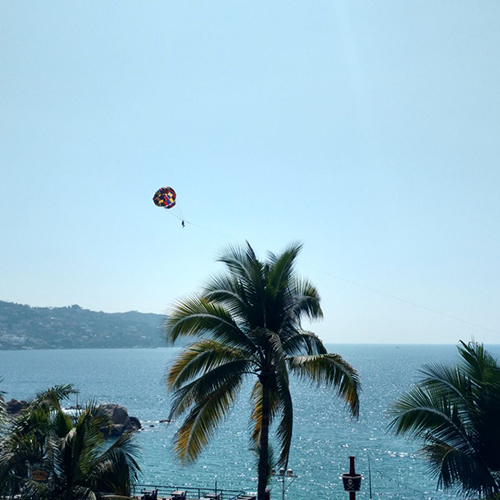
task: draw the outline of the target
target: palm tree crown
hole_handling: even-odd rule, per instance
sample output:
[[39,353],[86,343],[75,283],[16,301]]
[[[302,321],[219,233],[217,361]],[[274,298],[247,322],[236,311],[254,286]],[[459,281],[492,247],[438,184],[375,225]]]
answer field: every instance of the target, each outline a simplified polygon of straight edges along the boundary
[[256,379],[251,396],[253,407],[251,418],[253,423],[252,442],[259,455],[259,500],[263,497],[269,473],[269,426],[275,419],[279,419],[276,429],[280,455],[277,464],[286,466],[290,450],[293,425],[293,408],[289,385],[289,373],[332,387],[347,403],[353,415],[357,415],[359,410],[358,390],[359,383],[356,371],[337,354],[329,354],[321,341],[316,335],[301,328],[302,318],[316,319],[322,317],[319,294],[311,283],[296,276],[293,266],[302,245],[292,245],[279,255],[270,254],[267,260],[262,263],[257,257],[249,244],[245,249],[230,247],[219,259],[226,267],[227,273],[213,277],[206,285],[201,293],[176,304],[167,320],[166,331],[167,340],[173,342],[180,336],[193,336],[197,339],[181,353],[169,370],[167,381],[169,388],[174,391],[170,418],[176,418],[188,413],[175,438],[175,451],[183,462],[195,460],[220,421],[225,416],[232,405],[245,377],[253,375]]
[[462,342],[459,348],[460,362],[454,366],[426,365],[422,370],[423,378],[417,386],[399,399],[392,407],[393,419],[389,427],[397,434],[405,434],[424,443],[421,450],[428,460],[431,471],[438,479],[438,487],[457,488],[466,496],[479,496],[483,498],[500,498],[500,432],[497,419],[500,414],[500,368],[496,360],[479,344],[472,343],[468,345]]

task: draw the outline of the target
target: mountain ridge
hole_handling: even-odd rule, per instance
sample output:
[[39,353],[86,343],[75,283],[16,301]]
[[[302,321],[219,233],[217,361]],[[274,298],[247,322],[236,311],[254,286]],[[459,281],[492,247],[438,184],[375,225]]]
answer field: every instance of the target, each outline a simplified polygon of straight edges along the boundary
[[0,300],[0,350],[39,349],[98,348],[165,347],[163,328],[167,316],[153,313],[144,313],[133,311],[110,313],[85,309],[76,304],[63,307],[37,307]]

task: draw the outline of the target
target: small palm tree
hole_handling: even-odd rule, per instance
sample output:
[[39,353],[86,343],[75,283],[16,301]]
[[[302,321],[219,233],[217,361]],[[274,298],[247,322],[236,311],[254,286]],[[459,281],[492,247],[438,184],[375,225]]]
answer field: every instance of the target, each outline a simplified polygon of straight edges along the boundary
[[18,417],[6,426],[0,445],[0,494],[7,495],[18,494],[26,483],[30,475],[31,464],[40,464],[44,459],[44,450],[50,434],[50,419],[52,411],[61,411],[60,402],[68,398],[72,391],[71,385],[55,387],[38,395],[21,413]]
[[292,245],[279,255],[270,254],[266,262],[259,261],[249,244],[245,250],[232,247],[218,260],[226,265],[227,273],[212,278],[204,288],[203,292],[175,305],[167,321],[166,336],[168,341],[173,342],[180,336],[192,336],[198,339],[185,349],[170,368],[167,380],[168,387],[174,391],[170,418],[176,418],[186,413],[186,417],[175,437],[175,452],[185,464],[196,459],[218,424],[232,406],[245,377],[253,375],[256,379],[251,396],[253,431],[251,437],[252,446],[258,452],[258,499],[263,500],[270,470],[269,428],[275,418],[280,419],[276,429],[280,452],[277,465],[287,466],[291,443],[293,426],[293,407],[289,384],[289,373],[333,388],[347,403],[353,415],[359,415],[359,383],[356,371],[337,354],[329,354],[320,339],[313,333],[304,331],[301,326],[301,318],[317,319],[322,317],[319,294],[313,285],[295,275],[294,265],[302,245]]
[[455,366],[427,365],[421,370],[423,377],[416,387],[400,398],[391,409],[393,417],[389,427],[397,434],[405,434],[424,443],[421,450],[429,462],[431,472],[438,478],[438,487],[458,488],[464,496],[486,498],[500,497],[500,430],[498,423],[500,412],[500,368],[497,361],[479,344],[472,343],[467,345],[462,342],[458,348],[461,359]]
[[[61,400],[66,398],[72,391],[71,386],[58,386],[37,397],[16,421],[1,445],[0,460],[0,490],[5,494],[20,493],[23,499],[43,500],[47,499],[60,500],[82,500],[99,498],[106,492],[121,495],[129,495],[132,481],[137,479],[139,468],[135,458],[136,451],[128,434],[122,436],[106,449],[104,445],[104,439],[100,429],[105,423],[95,406],[89,404],[76,419],[63,412],[60,405]],[[41,483],[30,478],[32,469],[42,469],[48,473],[47,481]]]

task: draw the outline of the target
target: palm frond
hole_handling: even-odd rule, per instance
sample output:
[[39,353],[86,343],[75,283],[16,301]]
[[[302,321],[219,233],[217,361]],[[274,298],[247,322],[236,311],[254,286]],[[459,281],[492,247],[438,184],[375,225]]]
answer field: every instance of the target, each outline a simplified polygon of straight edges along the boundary
[[187,417],[176,434],[174,440],[175,444],[174,449],[181,462],[186,463],[193,462],[207,443],[214,432],[220,420],[226,416],[228,411],[234,403],[237,393],[241,385],[241,378],[236,377],[232,377],[219,386],[214,390],[210,392],[205,392],[203,398],[196,400],[194,405]]
[[240,349],[229,347],[222,343],[212,340],[202,340],[185,348],[182,352],[176,359],[169,371],[167,379],[167,386],[171,389],[177,390],[183,385],[190,382],[199,375],[203,375],[213,369],[232,361],[239,361],[247,359],[251,354]]
[[407,434],[415,438],[427,437],[430,432],[440,441],[451,443],[454,448],[463,449],[472,446],[470,438],[460,419],[458,408],[446,396],[429,393],[420,387],[416,387],[404,395],[391,407],[390,414],[394,416],[388,427],[397,434]]
[[280,447],[280,455],[277,464],[287,468],[293,433],[293,403],[289,388],[288,379],[279,376],[277,381],[281,415],[281,420],[276,431]]
[[290,356],[301,354],[310,355],[327,354],[328,352],[320,338],[312,332],[304,331],[300,331],[292,333],[283,343],[283,350]]
[[245,307],[241,307],[238,314],[243,322],[251,329],[259,326],[266,327],[266,290],[268,269],[267,265],[258,260],[251,246],[247,244],[246,251],[237,247],[229,247],[227,250],[218,260],[225,264],[229,272],[229,277],[235,284],[242,299],[244,299]]
[[306,279],[296,279],[291,285],[292,289],[291,296],[293,297],[288,306],[288,314],[297,317],[305,316],[313,320],[323,318],[323,313],[320,305],[321,297],[316,287]]
[[358,375],[355,369],[338,354],[320,354],[322,355],[302,356],[297,356],[289,358],[289,370],[304,379],[309,379],[319,385],[324,384],[328,387],[335,389],[338,395],[343,398],[349,407],[352,414],[355,416],[359,416],[359,398],[360,384]]
[[34,400],[30,404],[35,407],[52,409],[59,410],[61,409],[60,401],[67,401],[71,395],[75,393],[74,387],[70,384],[65,384],[61,385],[57,385],[47,390],[37,394]]
[[256,269],[260,268],[259,264],[260,264],[252,247],[248,243],[246,248],[244,251],[241,247],[230,245],[223,251],[217,259],[217,261],[225,264],[232,276],[237,277],[246,282],[251,282],[255,276],[252,276]]
[[198,405],[205,400],[206,394],[217,392],[222,387],[229,386],[237,381],[240,382],[251,366],[249,360],[239,360],[226,363],[211,370],[190,383],[176,390],[173,394],[172,401],[172,405],[169,417],[171,419],[177,418],[181,415],[192,405]]
[[88,478],[92,478],[92,482],[97,485],[102,484],[106,485],[109,491],[119,494],[125,495],[130,493],[132,483],[137,482],[140,471],[140,467],[137,461],[139,456],[139,449],[132,439],[131,434],[123,434],[108,448],[99,456],[92,461],[90,469],[87,473]]
[[213,303],[202,297],[195,296],[183,302],[177,303],[166,322],[166,341],[172,343],[180,336],[208,337],[234,347],[241,348],[252,348],[251,344],[248,339],[235,322],[229,312],[223,307]]
[[219,275],[211,278],[203,288],[203,297],[210,301],[213,301],[225,307],[235,319],[241,319],[245,317],[246,310],[248,309],[247,294],[247,288],[241,280],[229,275]]
[[432,440],[429,444],[423,446],[422,451],[428,460],[431,474],[438,479],[438,488],[451,488],[457,484],[461,485],[460,490],[465,497],[474,497],[479,493],[481,498],[490,498],[493,493],[497,490],[498,486],[494,478],[488,469],[481,461],[462,450],[457,449],[442,441],[436,441]]
[[281,291],[286,289],[290,282],[294,277],[294,264],[297,257],[301,250],[303,245],[299,243],[292,243],[278,256],[270,252],[268,259],[271,264],[268,279],[268,284],[274,296]]
[[459,368],[468,378],[476,383],[484,385],[485,384],[493,386],[498,390],[500,389],[500,368],[496,359],[491,354],[487,352],[483,345],[474,343],[466,344],[460,340],[461,346],[458,347],[459,353],[462,359]]
[[468,384],[468,380],[464,373],[453,366],[449,366],[438,364],[428,364],[423,366],[420,371],[421,377],[419,384],[421,386],[429,389],[438,391],[444,395],[455,398],[463,399],[463,394],[462,392]]
[[56,411],[55,415],[51,424],[52,429],[56,436],[61,437],[61,438],[67,435],[73,427],[73,421],[71,416],[66,414],[62,411]]

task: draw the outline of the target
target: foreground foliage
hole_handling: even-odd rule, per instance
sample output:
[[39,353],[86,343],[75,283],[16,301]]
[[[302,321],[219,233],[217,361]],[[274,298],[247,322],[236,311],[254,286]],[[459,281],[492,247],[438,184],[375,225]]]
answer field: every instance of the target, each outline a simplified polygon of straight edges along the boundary
[[190,462],[195,460],[221,420],[228,414],[245,377],[252,376],[256,378],[251,396],[253,405],[251,442],[258,455],[258,499],[263,500],[270,469],[270,460],[269,429],[274,420],[279,419],[276,426],[279,451],[278,465],[287,466],[293,432],[293,407],[289,384],[289,373],[332,388],[344,399],[353,415],[359,415],[359,383],[357,373],[340,355],[328,353],[320,339],[315,334],[303,330],[300,323],[303,318],[316,319],[322,317],[319,294],[313,285],[295,275],[294,267],[301,245],[292,245],[280,255],[270,254],[266,261],[259,261],[249,244],[246,249],[231,248],[219,259],[226,267],[226,273],[212,278],[201,293],[175,305],[167,322],[167,341],[174,342],[179,336],[194,337],[195,342],[186,348],[175,361],[168,374],[168,386],[174,393],[170,419],[188,413],[175,437],[175,451],[182,461]]
[[[96,407],[90,404],[76,417],[71,417],[62,410],[61,404],[72,392],[71,386],[57,386],[37,396],[7,430],[0,445],[0,495],[19,495],[22,500],[77,500],[98,499],[107,494],[129,495],[132,481],[136,481],[139,468],[135,458],[136,450],[131,441],[131,435],[123,435],[106,449],[100,428],[105,424]],[[35,481],[36,471],[43,471],[47,476],[45,481]]]
[[500,413],[500,368],[497,361],[479,344],[461,344],[458,348],[461,359],[455,366],[427,365],[422,370],[423,377],[419,384],[396,402],[392,409],[393,419],[390,426],[396,434],[405,434],[424,442],[421,450],[429,462],[430,470],[438,479],[438,487],[457,488],[467,497],[500,498],[500,428],[498,424]]

